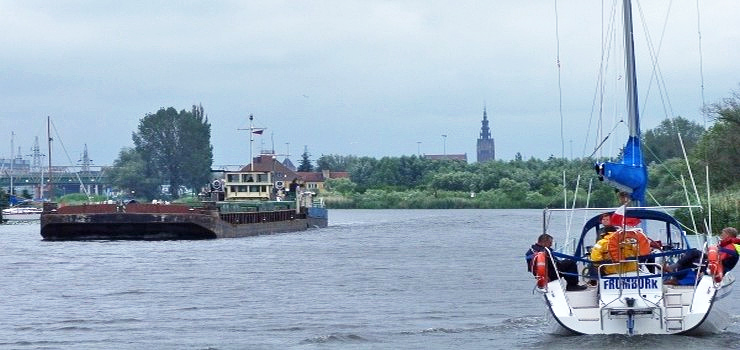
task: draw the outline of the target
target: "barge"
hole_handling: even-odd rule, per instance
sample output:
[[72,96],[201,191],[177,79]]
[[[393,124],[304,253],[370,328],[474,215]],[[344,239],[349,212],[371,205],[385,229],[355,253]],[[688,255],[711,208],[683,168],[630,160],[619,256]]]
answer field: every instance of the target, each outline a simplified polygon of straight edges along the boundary
[[328,223],[327,210],[321,202],[313,202],[310,197],[295,201],[236,201],[226,202],[204,201],[196,205],[178,204],[119,203],[115,204],[88,204],[61,206],[55,203],[46,203],[40,219],[41,236],[48,241],[123,240],[192,240],[243,237],[288,232],[327,227]]

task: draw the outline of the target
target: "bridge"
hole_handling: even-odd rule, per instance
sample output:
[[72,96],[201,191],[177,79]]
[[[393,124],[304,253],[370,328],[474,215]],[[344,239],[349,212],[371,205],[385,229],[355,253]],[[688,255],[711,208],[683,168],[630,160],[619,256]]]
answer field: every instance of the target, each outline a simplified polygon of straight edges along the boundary
[[[87,188],[87,193],[95,195],[104,195],[113,188],[108,172],[113,166],[52,166],[52,180],[56,194],[84,193],[83,188]],[[16,194],[21,195],[25,190],[35,198],[41,198],[41,184],[43,179],[44,187],[44,193],[48,193],[50,181],[48,167],[35,167],[32,171],[27,167],[23,169],[15,169],[11,172],[6,168],[0,170],[0,189],[9,192],[11,174],[13,178],[13,186]],[[238,171],[244,165],[214,165],[211,172]]]
[[77,166],[63,167],[65,166],[53,166],[51,174],[53,179],[49,179],[49,175],[48,168],[43,168],[39,171],[19,170],[15,170],[11,173],[8,169],[4,169],[0,181],[0,186],[5,192],[9,192],[11,179],[11,174],[13,179],[13,186],[16,194],[20,195],[25,191],[37,198],[41,197],[41,184],[44,183],[44,193],[48,192],[50,182],[53,183],[56,194],[84,193],[83,188],[87,188],[88,193],[102,195],[113,186],[112,185],[106,171],[111,167],[88,167],[83,171]]

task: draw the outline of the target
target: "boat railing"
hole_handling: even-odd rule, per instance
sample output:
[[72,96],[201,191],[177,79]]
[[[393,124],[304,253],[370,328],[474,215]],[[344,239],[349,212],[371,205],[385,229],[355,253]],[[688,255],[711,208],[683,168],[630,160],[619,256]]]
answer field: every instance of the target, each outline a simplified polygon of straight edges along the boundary
[[149,214],[153,213],[162,214],[186,214],[202,211],[199,209],[194,209],[187,205],[179,204],[160,204],[138,203],[132,203],[124,204],[120,203],[112,204],[86,204],[67,206],[59,206],[52,202],[48,207],[45,202],[44,209],[44,213],[61,214],[95,214],[118,213],[134,213]]
[[[554,212],[588,212],[592,211],[599,212],[614,211],[616,207],[598,207],[580,208],[545,208],[543,213]],[[702,208],[701,206],[695,205],[681,205],[677,206],[631,206],[627,209],[637,209],[660,210],[669,210],[687,208]]]
[[291,209],[292,210],[280,210],[265,212],[247,212],[225,213],[220,213],[220,218],[224,221],[234,224],[247,224],[258,223],[275,222],[306,218],[306,214],[303,212],[296,213],[296,211]]

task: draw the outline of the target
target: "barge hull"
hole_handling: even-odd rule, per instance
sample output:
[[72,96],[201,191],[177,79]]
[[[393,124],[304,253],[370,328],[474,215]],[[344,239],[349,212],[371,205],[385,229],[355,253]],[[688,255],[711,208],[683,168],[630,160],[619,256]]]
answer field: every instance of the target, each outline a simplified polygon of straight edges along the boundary
[[229,224],[222,224],[212,230],[195,224],[179,223],[116,223],[110,222],[106,223],[66,224],[62,223],[45,225],[41,232],[43,239],[48,241],[97,240],[193,240],[223,238],[233,238],[280,233],[302,231],[319,226],[317,224],[309,225],[309,219],[297,219],[289,221],[235,225]]
[[[119,240],[193,240],[223,238],[234,238],[288,232],[302,231],[312,228],[327,227],[328,222],[327,217],[312,217],[295,213],[291,211],[266,213],[219,214],[215,211],[189,211],[175,210],[176,212],[135,213],[129,212],[103,213],[94,211],[106,208],[87,208],[87,213],[43,213],[41,220],[41,234],[44,240],[51,241]],[[158,208],[159,211],[168,211],[163,208]]]

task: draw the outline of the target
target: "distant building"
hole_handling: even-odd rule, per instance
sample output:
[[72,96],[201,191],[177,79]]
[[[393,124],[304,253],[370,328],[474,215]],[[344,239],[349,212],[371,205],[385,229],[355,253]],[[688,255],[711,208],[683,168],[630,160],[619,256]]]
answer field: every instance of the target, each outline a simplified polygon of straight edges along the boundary
[[286,157],[282,163],[285,167],[293,171],[297,171],[295,170],[297,169],[290,159]]
[[284,190],[288,196],[298,188],[318,192],[324,191],[324,184],[327,179],[349,178],[349,172],[333,172],[326,170],[319,172],[297,172],[289,168],[290,162],[286,167],[285,161],[281,163],[273,154],[261,154],[253,159],[253,164],[245,166],[238,171],[225,171],[224,184],[225,199],[266,199],[274,197],[279,190]]
[[321,172],[297,172],[304,185],[306,189],[320,192],[324,190],[325,186],[325,181],[328,179],[349,178],[349,172],[333,172],[328,170],[324,170]]
[[252,165],[246,165],[240,170],[243,172],[248,171],[271,172],[271,180],[275,182],[281,181],[283,185],[294,181],[295,180],[300,180],[298,174],[276,159],[275,155],[271,154],[261,154],[253,159]]
[[485,162],[495,160],[495,151],[494,140],[491,136],[487,115],[486,108],[484,107],[482,123],[480,135],[479,139],[477,141],[477,162]]

